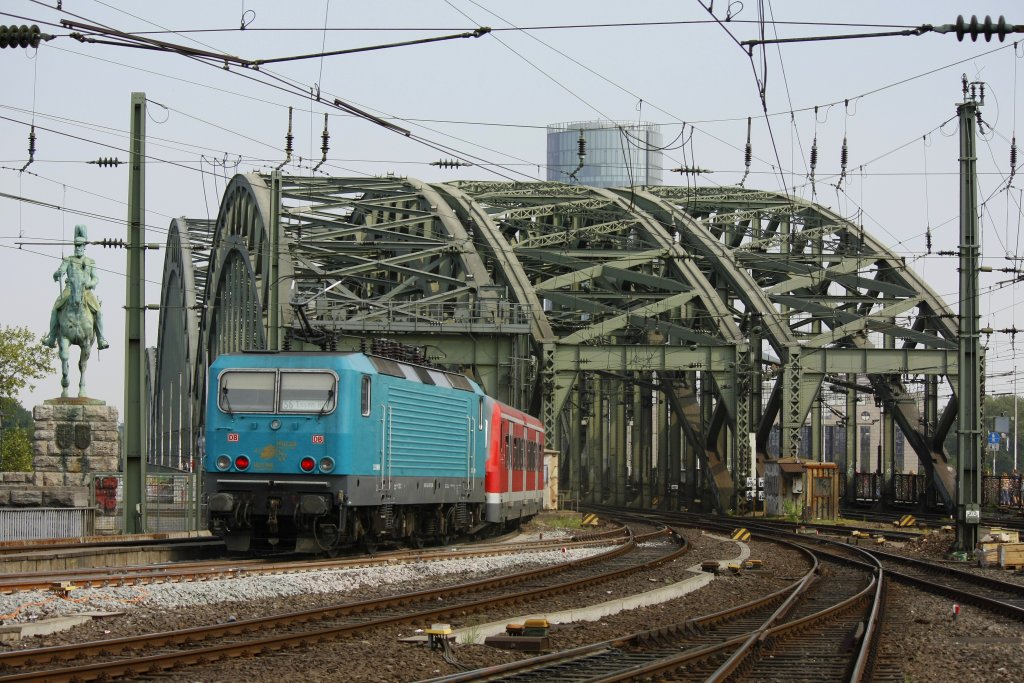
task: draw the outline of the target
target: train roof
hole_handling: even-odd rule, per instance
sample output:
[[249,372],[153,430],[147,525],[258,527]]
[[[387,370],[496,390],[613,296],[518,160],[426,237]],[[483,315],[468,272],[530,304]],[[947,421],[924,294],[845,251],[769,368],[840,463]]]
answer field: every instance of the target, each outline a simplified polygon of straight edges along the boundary
[[[462,374],[361,352],[309,351],[243,351],[245,352],[219,354],[210,368],[217,371],[229,368],[272,368],[284,366],[306,369],[327,368],[334,370],[346,369],[363,373],[391,376],[430,385],[449,386],[453,388],[483,395],[482,389],[473,380]],[[211,373],[212,379],[217,373]]]

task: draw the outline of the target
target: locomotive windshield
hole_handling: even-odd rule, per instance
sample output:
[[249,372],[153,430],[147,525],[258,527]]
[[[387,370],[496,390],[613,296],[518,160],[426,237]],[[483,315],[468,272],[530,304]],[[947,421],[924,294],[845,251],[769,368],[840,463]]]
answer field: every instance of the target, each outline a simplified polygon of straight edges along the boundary
[[221,410],[228,413],[243,412],[274,412],[275,383],[276,373],[272,371],[228,371],[221,374],[219,381],[218,404]]
[[229,370],[221,374],[219,380],[218,403],[221,410],[228,413],[262,412],[266,413],[281,412],[314,413],[324,414],[334,411],[337,399],[337,376],[330,372],[321,371]]
[[326,372],[297,372],[281,371],[281,390],[280,403],[282,412],[307,412],[328,413],[334,410],[337,392],[335,388],[336,380],[334,375]]

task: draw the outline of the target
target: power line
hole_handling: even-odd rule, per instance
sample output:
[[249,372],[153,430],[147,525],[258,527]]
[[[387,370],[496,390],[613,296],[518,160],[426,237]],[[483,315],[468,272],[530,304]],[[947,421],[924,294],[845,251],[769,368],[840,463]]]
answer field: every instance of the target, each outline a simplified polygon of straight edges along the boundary
[[[135,35],[146,35],[172,33],[179,35],[194,33],[285,32],[385,32],[415,32],[466,31],[468,27],[326,27],[252,27],[247,25],[244,29],[239,27],[204,29],[180,29],[174,30],[131,32]],[[676,20],[674,21],[622,22],[544,25],[500,28],[491,28],[492,32],[560,30],[648,27],[683,26],[689,25],[694,26],[714,24],[714,20]],[[775,26],[791,26],[906,29],[913,28],[914,25],[861,23],[794,21],[770,21]],[[733,24],[757,24],[757,20],[743,20],[734,18],[729,21]]]

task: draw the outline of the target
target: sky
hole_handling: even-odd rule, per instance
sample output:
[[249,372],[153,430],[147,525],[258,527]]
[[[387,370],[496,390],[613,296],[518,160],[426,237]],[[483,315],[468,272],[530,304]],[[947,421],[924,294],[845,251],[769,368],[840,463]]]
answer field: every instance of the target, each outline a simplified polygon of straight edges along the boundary
[[[1017,124],[1024,43],[959,40],[951,33],[773,44],[747,51],[744,40],[878,33],[953,23],[967,4],[933,0],[708,2],[677,0],[662,2],[425,0],[357,3],[323,0],[287,3],[250,0],[172,3],[81,0],[7,0],[0,9],[0,24],[35,24],[54,37],[34,49],[0,49],[4,88],[0,115],[0,322],[45,334],[58,287],[51,278],[81,222],[92,240],[126,238],[128,169],[86,163],[111,156],[126,162],[131,95],[141,91],[148,97],[145,241],[162,245],[172,217],[215,218],[221,192],[234,173],[271,170],[283,161],[289,107],[293,108],[294,159],[282,171],[308,175],[319,161],[324,112],[329,114],[330,152],[321,170],[337,176],[397,174],[434,182],[459,179],[545,179],[545,124],[583,120],[641,121],[661,124],[666,142],[682,134],[685,144],[666,152],[666,165],[709,168],[700,184],[733,185],[742,179],[749,116],[753,157],[745,187],[790,192],[833,209],[889,244],[957,310],[957,259],[934,253],[958,249],[958,131],[955,106],[962,101],[961,77],[985,82],[984,131],[977,142],[984,264],[994,270],[981,276],[983,325],[998,330],[1018,328],[1019,283],[1005,270],[1019,265],[1022,179],[1010,178],[1010,151]],[[123,409],[125,252],[90,244],[86,254],[96,260],[109,350],[94,353],[87,370],[88,394]],[[484,35],[264,64],[258,70],[206,62],[176,51],[77,41],[61,19],[145,36],[187,48],[264,60],[465,34],[485,25],[495,30]],[[987,338],[988,394],[1014,391],[1018,353],[1016,335],[998,332]],[[53,373],[16,397],[28,408],[60,393],[59,363]],[[977,0],[969,11],[1024,23],[1024,8],[1019,3]],[[159,303],[164,252],[147,252],[147,304]],[[414,133],[410,137],[325,105],[336,97]],[[474,167],[441,169],[429,163],[458,156],[474,160]],[[147,312],[147,345],[155,345],[158,311]],[[808,176],[811,145],[817,139],[818,161],[813,186]],[[848,154],[846,176],[840,181],[843,138]],[[28,152],[30,124],[37,135],[30,165]],[[684,184],[682,176],[666,172],[665,184]]]

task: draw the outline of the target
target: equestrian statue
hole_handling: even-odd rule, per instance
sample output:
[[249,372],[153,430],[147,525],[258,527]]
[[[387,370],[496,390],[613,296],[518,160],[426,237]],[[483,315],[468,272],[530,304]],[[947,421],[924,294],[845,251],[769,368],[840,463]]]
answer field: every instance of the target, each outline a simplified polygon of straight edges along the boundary
[[86,225],[75,225],[74,254],[63,258],[61,265],[53,275],[53,279],[59,282],[64,275],[64,286],[51,311],[49,334],[41,340],[44,345],[52,348],[57,347],[62,367],[62,397],[68,397],[69,377],[69,347],[76,344],[80,350],[79,362],[80,380],[78,397],[86,397],[85,373],[93,342],[96,341],[98,349],[106,349],[109,345],[103,333],[101,303],[94,291],[98,282],[94,260],[85,256],[85,247],[88,242]]

